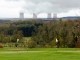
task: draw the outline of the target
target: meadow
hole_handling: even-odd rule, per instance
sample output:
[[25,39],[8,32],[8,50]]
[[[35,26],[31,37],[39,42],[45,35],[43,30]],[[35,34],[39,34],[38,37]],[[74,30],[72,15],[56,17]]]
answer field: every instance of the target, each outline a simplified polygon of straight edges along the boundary
[[0,60],[80,60],[80,48],[3,48],[1,49],[0,50]]

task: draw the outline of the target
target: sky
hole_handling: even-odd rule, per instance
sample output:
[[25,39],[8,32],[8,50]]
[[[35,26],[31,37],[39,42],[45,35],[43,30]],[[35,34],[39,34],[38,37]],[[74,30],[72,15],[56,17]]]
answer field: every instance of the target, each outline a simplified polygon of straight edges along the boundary
[[18,18],[19,17],[19,13],[21,12],[25,12],[24,13],[25,18],[31,18],[33,13],[36,13],[37,14],[39,18],[46,18],[47,17],[47,13],[52,13],[52,15],[53,17],[53,14],[57,14],[58,17],[73,16],[80,16],[80,0],[0,0],[0,18]]

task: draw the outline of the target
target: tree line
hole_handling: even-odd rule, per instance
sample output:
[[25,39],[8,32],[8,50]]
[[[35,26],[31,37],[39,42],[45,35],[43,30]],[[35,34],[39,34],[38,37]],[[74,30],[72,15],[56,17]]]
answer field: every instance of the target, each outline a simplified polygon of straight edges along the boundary
[[31,37],[32,36],[32,32],[35,32],[39,26],[43,24],[42,21],[38,20],[39,21],[31,20],[18,20],[20,21],[16,21],[4,22],[0,24],[0,42],[3,43],[8,43],[12,42],[15,43],[18,38],[22,43],[22,38],[25,37]]
[[55,22],[46,22],[41,26],[39,26],[38,30],[37,28],[37,33],[33,33],[33,37],[32,35],[33,39],[33,43],[34,47],[57,47],[56,40],[57,38],[58,40],[58,47],[65,48],[69,48],[80,47],[80,42],[79,44],[80,38],[80,20],[69,20],[63,21],[61,18],[59,21]]
[[[57,21],[53,21],[49,22],[51,21],[44,22],[41,20],[21,20],[17,21],[5,22],[0,24],[0,42],[3,43],[16,43],[17,38],[18,39],[21,40],[18,42],[23,42],[23,39],[21,38],[26,37],[32,37],[32,39],[28,42],[27,46],[32,48],[35,47],[57,47],[57,46],[61,48],[65,47],[68,48],[80,47],[80,19],[76,20],[68,20],[64,21],[61,19]],[[58,44],[56,44],[56,39],[58,40]]]

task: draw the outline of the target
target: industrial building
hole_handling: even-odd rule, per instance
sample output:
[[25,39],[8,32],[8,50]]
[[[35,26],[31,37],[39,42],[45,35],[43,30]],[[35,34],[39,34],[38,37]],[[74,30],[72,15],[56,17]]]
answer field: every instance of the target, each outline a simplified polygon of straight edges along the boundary
[[48,13],[47,16],[47,18],[52,18],[51,15],[51,13]]
[[34,12],[33,14],[33,18],[37,18],[37,16]]
[[[24,13],[22,12],[19,13],[19,18],[0,18],[0,20],[31,20],[29,19],[40,20],[48,21],[55,20],[59,20],[59,17],[58,19],[57,14],[53,14],[53,18],[51,13],[47,13],[47,18],[38,18],[36,13],[33,13],[33,17],[31,18],[24,18]],[[68,17],[62,17],[62,20],[68,20],[68,19],[72,20],[79,19],[80,17],[80,16],[70,16]]]
[[18,18],[24,18],[24,13],[22,12],[20,12],[20,17]]

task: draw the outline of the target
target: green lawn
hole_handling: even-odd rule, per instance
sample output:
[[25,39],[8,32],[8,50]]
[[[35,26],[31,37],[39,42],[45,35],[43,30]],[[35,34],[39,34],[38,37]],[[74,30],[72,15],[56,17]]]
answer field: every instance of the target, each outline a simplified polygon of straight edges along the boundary
[[[3,48],[4,51],[0,51],[0,60],[80,60],[80,48],[60,48],[58,49],[58,48],[33,48],[31,49],[29,48],[27,49],[28,51],[24,51],[24,50],[26,50],[26,49],[23,49],[23,51],[22,50],[21,51],[20,50],[18,51],[16,50],[16,51],[11,51],[11,50],[9,51],[10,48],[8,48],[8,51],[7,48]],[[7,52],[6,54],[5,52]],[[16,49],[16,48],[15,48]],[[20,49],[20,48],[19,49]],[[6,50],[7,50],[7,51]]]
[[80,60],[80,52],[29,52],[21,53],[18,52],[14,53],[10,53],[0,54],[0,60]]
[[16,51],[18,49],[20,51],[80,51],[80,48],[23,48],[17,47],[19,48],[15,47],[3,47],[5,48],[0,48],[0,51]]

